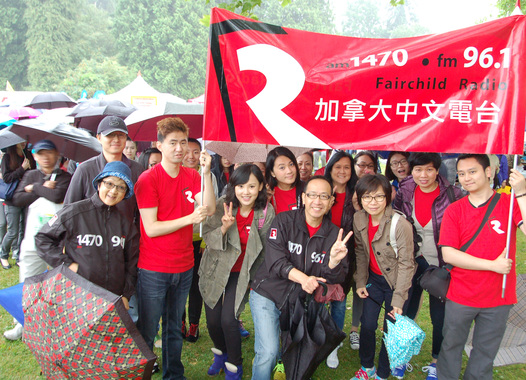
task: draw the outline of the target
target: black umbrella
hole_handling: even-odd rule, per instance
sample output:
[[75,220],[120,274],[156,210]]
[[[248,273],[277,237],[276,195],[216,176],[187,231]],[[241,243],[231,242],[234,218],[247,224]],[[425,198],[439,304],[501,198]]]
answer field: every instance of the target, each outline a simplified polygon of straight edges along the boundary
[[75,117],[74,122],[75,126],[89,130],[96,133],[99,123],[107,116],[116,116],[124,119],[137,109],[132,106],[128,107],[114,106],[109,105],[107,106],[92,106],[85,109],[79,112]]
[[282,311],[280,318],[282,349],[282,359],[285,369],[287,380],[309,379],[317,368],[340,343],[344,340],[346,335],[338,328],[329,313],[325,304],[316,302],[311,294],[305,297],[300,296]]
[[78,162],[84,161],[99,154],[102,150],[100,142],[86,131],[74,127],[70,125],[55,122],[48,120],[31,119],[20,121],[13,124],[10,131],[25,139],[25,140],[34,144],[39,140],[46,139],[53,141],[59,151],[63,156]]
[[13,133],[6,129],[4,129],[0,131],[0,149],[3,149],[20,143],[25,141],[23,138]]
[[126,107],[131,107],[131,104],[126,104],[118,100],[114,99],[107,99],[109,100],[101,99],[88,99],[77,104],[71,111],[67,116],[76,116],[80,112],[88,108],[93,107],[109,106]]
[[36,95],[33,99],[27,106],[37,109],[43,109],[68,108],[73,107],[78,104],[65,93],[57,92],[47,92],[42,94]]
[[94,379],[150,379],[156,356],[148,347],[125,308],[122,298],[92,283],[70,270],[63,264],[52,270],[26,279],[23,290],[24,330],[24,341],[35,356],[41,367],[44,376],[49,379],[89,378]]

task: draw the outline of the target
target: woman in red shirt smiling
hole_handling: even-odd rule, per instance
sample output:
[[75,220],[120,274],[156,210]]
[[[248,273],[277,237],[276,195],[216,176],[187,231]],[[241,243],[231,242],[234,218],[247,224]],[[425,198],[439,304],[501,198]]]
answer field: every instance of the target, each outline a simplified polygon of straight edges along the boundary
[[208,370],[208,375],[214,376],[224,371],[226,380],[242,379],[242,362],[241,337],[237,318],[242,311],[248,298],[248,285],[252,279],[250,274],[255,274],[264,257],[267,233],[275,214],[272,206],[268,205],[263,175],[257,165],[245,164],[234,171],[230,177],[229,184],[226,189],[226,195],[218,200],[215,214],[207,219],[203,226],[203,238],[207,245],[199,269],[199,287],[204,301],[208,330],[213,343],[214,362]]
[[277,214],[284,211],[288,211],[297,209],[302,205],[301,196],[304,185],[299,176],[299,168],[294,154],[287,148],[279,146],[268,153],[266,164],[266,178],[271,198],[271,202]]

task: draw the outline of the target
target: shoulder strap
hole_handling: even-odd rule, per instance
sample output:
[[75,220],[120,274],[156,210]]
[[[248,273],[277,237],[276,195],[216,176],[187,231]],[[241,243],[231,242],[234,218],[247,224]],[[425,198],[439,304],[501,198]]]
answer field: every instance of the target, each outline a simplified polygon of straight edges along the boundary
[[402,216],[398,211],[394,210],[395,211],[392,218],[390,229],[390,243],[395,253],[397,259],[398,257],[398,248],[396,240],[396,226],[399,220]]
[[500,195],[499,193],[495,193],[489,205],[482,221],[480,224],[478,229],[469,241],[463,245],[460,249],[461,251],[465,252],[469,247],[475,240],[478,235],[481,231],[499,200],[500,199]]
[[264,224],[266,218],[268,205],[268,202],[267,202],[264,209],[263,210],[263,217],[258,220],[258,230],[261,230]]

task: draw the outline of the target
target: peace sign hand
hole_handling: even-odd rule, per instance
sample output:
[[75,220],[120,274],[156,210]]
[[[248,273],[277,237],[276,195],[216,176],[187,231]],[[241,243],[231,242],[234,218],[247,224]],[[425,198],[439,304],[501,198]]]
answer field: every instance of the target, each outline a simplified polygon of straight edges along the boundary
[[343,229],[340,229],[337,239],[331,248],[329,265],[331,269],[335,267],[339,264],[341,260],[345,258],[348,252],[346,244],[352,236],[353,232],[351,230],[342,241],[343,233]]
[[234,223],[235,222],[235,218],[232,213],[233,208],[233,204],[231,201],[228,207],[226,203],[224,203],[224,215],[221,220],[222,224],[221,230],[223,234],[223,236]]

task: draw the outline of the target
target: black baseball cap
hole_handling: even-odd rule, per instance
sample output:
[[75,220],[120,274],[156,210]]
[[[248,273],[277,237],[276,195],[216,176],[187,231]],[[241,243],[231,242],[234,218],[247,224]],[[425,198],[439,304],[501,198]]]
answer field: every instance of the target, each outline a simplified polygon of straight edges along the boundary
[[102,134],[100,135],[106,136],[111,133],[117,131],[122,132],[128,135],[128,130],[126,125],[122,119],[116,116],[107,116],[98,124],[97,134]]

